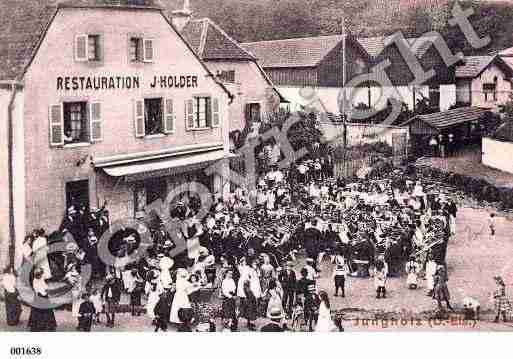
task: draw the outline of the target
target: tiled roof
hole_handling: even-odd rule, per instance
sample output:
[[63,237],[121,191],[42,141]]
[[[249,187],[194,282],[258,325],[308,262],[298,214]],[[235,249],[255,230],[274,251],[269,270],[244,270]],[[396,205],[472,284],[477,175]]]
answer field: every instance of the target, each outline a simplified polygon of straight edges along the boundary
[[457,67],[456,70],[456,78],[474,78],[478,76],[487,68],[493,63],[500,67],[505,73],[507,77],[513,77],[513,62],[510,57],[492,56],[469,56],[465,58],[465,64]]
[[154,8],[159,6],[158,0],[43,0],[0,0],[0,42],[0,80],[10,80],[19,79],[32,58],[40,40],[51,20],[59,7],[89,6],[100,7],[112,6],[129,7],[145,7]]
[[[320,61],[343,40],[343,35],[332,35],[330,36],[323,36],[303,38],[278,40],[254,42],[240,44],[247,50],[257,57],[264,68],[295,67],[314,67],[318,65]],[[358,44],[370,57],[374,58],[381,54],[385,47],[384,41],[385,37],[356,38]],[[407,38],[408,46],[413,45],[413,51],[417,56],[422,57],[432,44],[433,37],[424,37],[422,38]],[[354,38],[348,36],[348,42]]]
[[473,78],[477,76],[494,60],[494,56],[467,56],[464,61],[466,62],[462,65],[456,67],[456,78]]
[[314,67],[334,48],[342,41],[343,35],[334,35],[330,36],[325,36],[304,38],[277,40],[246,43],[240,45],[251,53],[257,58],[264,68],[289,67]]
[[219,60],[224,59],[247,60],[255,60],[254,56],[244,49],[234,40],[228,35],[217,25],[208,18],[192,20],[182,29],[182,34],[184,38],[198,55],[202,60]]
[[[367,52],[374,58],[380,55],[383,51],[385,47],[385,36],[377,36],[379,37],[358,38],[358,41]],[[412,50],[418,57],[422,57],[428,49],[432,46],[432,42],[437,38],[431,37],[423,36],[425,37],[413,38],[408,38],[404,39],[408,42],[408,46],[412,46]]]
[[469,122],[481,119],[489,112],[489,110],[473,107],[463,107],[442,112],[434,113],[433,114],[419,115],[415,116],[402,124],[401,126],[404,126],[416,120],[419,120],[437,129],[444,129],[462,123]]

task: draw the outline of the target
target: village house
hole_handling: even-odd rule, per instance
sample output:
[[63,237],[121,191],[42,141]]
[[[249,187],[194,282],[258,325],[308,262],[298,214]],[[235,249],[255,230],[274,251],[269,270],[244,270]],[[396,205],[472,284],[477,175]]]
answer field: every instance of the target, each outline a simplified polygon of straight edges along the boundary
[[50,232],[58,228],[68,207],[81,206],[100,207],[106,201],[112,221],[140,216],[147,205],[159,198],[163,199],[179,185],[198,181],[215,194],[221,194],[225,187],[219,173],[207,174],[204,170],[207,166],[229,156],[229,113],[233,96],[173,26],[161,8],[151,0],[70,0],[62,2],[51,0],[27,0],[22,8],[15,6],[8,1],[0,5],[1,18],[9,20],[0,36],[0,107],[3,111],[0,135],[0,170],[7,175],[1,176],[0,229],[4,264],[8,245],[15,246],[18,261],[22,241],[27,232],[40,227]]
[[456,67],[456,82],[457,94],[456,101],[459,106],[470,106],[498,110],[500,106],[509,101],[512,91],[511,82],[513,75],[513,67],[504,59],[500,56],[467,56],[464,60],[464,64]]
[[[403,101],[412,109],[420,98],[427,97],[434,108],[444,110],[455,104],[454,66],[447,67],[433,45],[434,38],[427,37],[406,39],[406,46],[410,47],[425,71],[433,69],[436,75],[418,86],[411,86],[414,76],[395,43],[385,46],[385,37],[357,38],[350,35],[338,35],[254,42],[241,44],[244,48],[254,54],[284,97],[301,106],[309,102],[301,94],[300,88],[311,87],[315,88],[327,111],[337,114],[341,113],[340,98],[341,87],[356,76],[370,71],[372,67],[385,60],[391,63],[386,69],[386,75]],[[354,90],[351,106],[367,106],[379,109],[385,108],[387,101],[379,84],[359,84],[359,89],[346,89],[346,98],[350,98]]]

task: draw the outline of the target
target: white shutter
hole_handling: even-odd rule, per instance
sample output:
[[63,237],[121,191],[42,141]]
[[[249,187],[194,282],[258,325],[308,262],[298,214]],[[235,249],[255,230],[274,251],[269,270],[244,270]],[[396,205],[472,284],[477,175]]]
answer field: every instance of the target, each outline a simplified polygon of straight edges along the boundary
[[192,99],[190,99],[185,101],[185,112],[186,126],[186,130],[190,130],[194,128],[194,103]]
[[154,43],[153,39],[143,39],[143,61],[146,62],[153,62],[155,49],[154,48]]
[[90,138],[91,142],[97,142],[102,141],[103,137],[102,136],[102,122],[101,103],[97,102],[91,102],[90,105],[90,109],[89,113],[90,119],[90,134],[91,134]]
[[74,48],[75,52],[75,60],[83,62],[84,61],[88,61],[88,35],[76,35],[75,38]]
[[220,112],[219,99],[217,98],[213,98],[212,101],[212,119],[211,126],[214,127],[219,127],[220,125]]
[[175,120],[173,99],[164,99],[165,103],[164,104],[165,109],[164,107],[165,112],[164,117],[164,132],[169,134],[174,133],[175,129]]
[[144,137],[145,135],[145,119],[144,100],[136,100],[134,103],[134,114],[135,136],[137,137]]
[[62,104],[57,105],[51,105],[49,108],[49,120],[50,142],[50,146],[64,146],[64,128],[63,111]]

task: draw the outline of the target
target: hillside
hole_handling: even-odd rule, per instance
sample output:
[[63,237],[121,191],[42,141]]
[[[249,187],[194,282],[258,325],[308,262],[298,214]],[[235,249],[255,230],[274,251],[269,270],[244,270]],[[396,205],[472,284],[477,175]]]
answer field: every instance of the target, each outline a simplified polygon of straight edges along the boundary
[[[342,33],[342,16],[345,15],[347,27],[357,36],[368,36],[385,35],[401,30],[408,36],[419,36],[427,31],[434,30],[441,32],[447,39],[453,49],[457,48],[469,53],[482,53],[513,46],[513,1],[481,1],[473,0],[459,1],[464,8],[472,6],[476,12],[470,20],[481,35],[489,34],[492,38],[490,46],[477,52],[470,48],[460,32],[446,26],[454,0],[299,0],[191,0],[191,7],[196,18],[209,17],[219,24],[229,35],[241,42]],[[170,11],[181,7],[184,0],[160,0]]]

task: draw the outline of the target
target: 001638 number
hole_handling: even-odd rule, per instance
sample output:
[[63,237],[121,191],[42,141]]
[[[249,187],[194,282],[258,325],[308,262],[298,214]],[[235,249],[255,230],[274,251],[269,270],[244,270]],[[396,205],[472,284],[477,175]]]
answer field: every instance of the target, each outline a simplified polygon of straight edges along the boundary
[[10,348],[10,352],[11,356],[37,356],[42,354],[42,349],[38,346],[33,346],[23,347],[19,346],[21,347],[12,347]]

